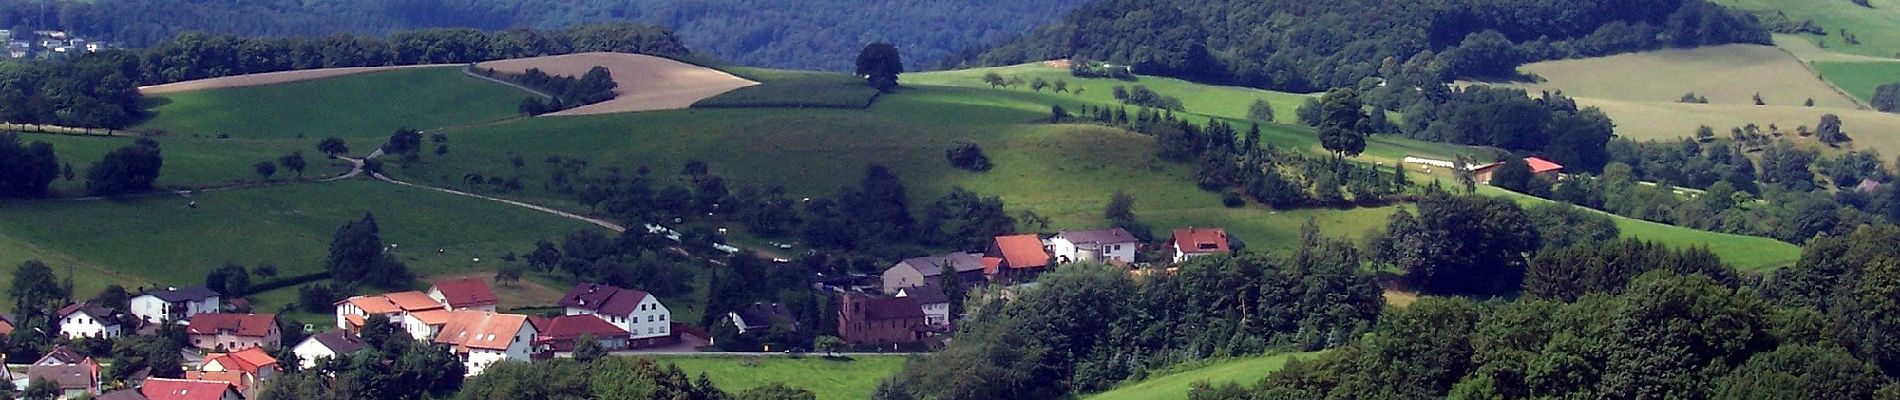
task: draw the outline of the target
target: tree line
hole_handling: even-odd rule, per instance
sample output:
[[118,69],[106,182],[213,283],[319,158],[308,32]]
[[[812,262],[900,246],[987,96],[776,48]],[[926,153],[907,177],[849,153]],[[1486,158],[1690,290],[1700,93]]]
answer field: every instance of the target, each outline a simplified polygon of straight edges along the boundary
[[595,66],[579,77],[560,75],[551,75],[537,68],[530,68],[519,74],[499,72],[491,68],[476,69],[477,72],[487,76],[522,85],[553,96],[545,100],[538,96],[525,97],[518,109],[524,115],[532,116],[605,101],[613,99],[616,95],[614,91],[618,86],[607,67]]
[[1359,84],[1365,78],[1382,77],[1404,88],[1441,83],[1457,77],[1509,77],[1520,63],[1541,60],[1596,56],[1666,47],[1686,47],[1731,43],[1768,43],[1768,31],[1750,14],[1729,10],[1701,0],[1634,1],[1622,0],[1501,2],[1474,0],[1427,2],[1393,2],[1378,0],[1311,2],[1291,0],[1255,1],[1209,0],[1175,1],[1139,0],[1102,0],[1088,3],[1058,21],[993,47],[961,53],[943,65],[1005,65],[1060,58],[1095,60],[1132,66],[1137,73],[1306,93]]

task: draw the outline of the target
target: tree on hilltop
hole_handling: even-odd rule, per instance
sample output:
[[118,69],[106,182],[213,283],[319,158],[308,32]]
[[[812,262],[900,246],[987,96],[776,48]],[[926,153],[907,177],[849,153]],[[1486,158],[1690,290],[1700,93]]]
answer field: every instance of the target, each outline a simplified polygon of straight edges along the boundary
[[867,45],[859,54],[856,61],[856,73],[866,79],[870,85],[883,92],[891,92],[898,87],[897,75],[904,72],[902,61],[897,48],[893,44],[880,42]]

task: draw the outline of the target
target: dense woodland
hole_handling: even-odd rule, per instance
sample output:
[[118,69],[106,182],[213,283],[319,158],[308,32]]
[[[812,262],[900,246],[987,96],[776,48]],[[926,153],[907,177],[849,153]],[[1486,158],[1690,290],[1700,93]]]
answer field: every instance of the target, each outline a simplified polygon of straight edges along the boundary
[[852,67],[846,57],[867,41],[893,42],[917,60],[937,60],[968,47],[998,42],[1059,17],[1083,0],[992,0],[937,2],[819,0],[815,1],[729,0],[695,1],[642,0],[622,1],[495,0],[476,1],[410,0],[100,0],[96,1],[0,0],[0,28],[65,29],[83,36],[139,47],[154,45],[183,32],[195,31],[246,36],[320,36],[343,32],[374,37],[413,29],[465,27],[494,32],[517,27],[553,29],[588,23],[635,21],[669,27],[696,50],[743,65],[847,71]]
[[1539,1],[1451,0],[1423,2],[1372,0],[1326,1],[1140,0],[1103,0],[1089,3],[1059,21],[987,50],[965,52],[947,65],[1001,65],[1061,58],[1096,60],[1134,66],[1134,72],[1305,93],[1356,85],[1364,78],[1381,77],[1408,88],[1458,77],[1511,77],[1515,66],[1533,60],[1596,56],[1636,50],[1730,43],[1768,43],[1768,33],[1752,15],[1730,11],[1701,0],[1639,1],[1635,0]]

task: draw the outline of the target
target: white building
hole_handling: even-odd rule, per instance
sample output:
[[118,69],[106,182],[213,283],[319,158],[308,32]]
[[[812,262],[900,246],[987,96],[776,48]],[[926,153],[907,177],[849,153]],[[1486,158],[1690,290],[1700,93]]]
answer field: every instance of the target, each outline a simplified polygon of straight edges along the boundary
[[149,323],[158,323],[166,321],[185,321],[196,314],[219,312],[221,307],[220,294],[203,287],[188,287],[184,288],[167,288],[163,290],[155,290],[133,297],[129,302],[132,314]]
[[594,315],[629,332],[633,340],[630,346],[639,347],[652,344],[663,338],[671,338],[671,312],[654,296],[642,291],[592,283],[580,283],[568,292],[558,304],[563,307],[566,315]]
[[424,293],[417,291],[403,291],[370,296],[355,296],[336,303],[335,315],[338,328],[353,332],[361,328],[369,316],[378,314],[388,317],[391,323],[403,324],[405,315],[417,312],[433,310],[444,310],[446,306]]
[[1223,229],[1215,228],[1189,228],[1187,229],[1177,229],[1173,231],[1172,243],[1175,254],[1173,259],[1173,263],[1179,264],[1195,257],[1214,255],[1231,254],[1228,237]]
[[950,324],[950,300],[940,285],[933,283],[928,283],[924,285],[900,289],[894,297],[906,297],[913,298],[922,309],[925,315],[926,324],[937,326],[942,326]]
[[362,350],[367,346],[356,336],[340,330],[333,330],[311,336],[295,346],[292,351],[298,358],[301,369],[308,369],[313,368],[324,359],[335,358]]
[[1136,250],[1140,243],[1133,235],[1120,227],[1106,230],[1080,231],[1062,231],[1045,241],[1058,263],[1090,261],[1104,262],[1117,261],[1128,264],[1136,263]]
[[518,361],[523,362],[530,361],[538,330],[524,315],[491,313],[479,311],[456,311],[432,341],[449,346],[464,362],[469,376],[477,375],[496,362]]
[[59,330],[62,336],[73,339],[82,338],[115,338],[122,335],[122,326],[117,312],[98,305],[86,303],[68,305],[59,311]]

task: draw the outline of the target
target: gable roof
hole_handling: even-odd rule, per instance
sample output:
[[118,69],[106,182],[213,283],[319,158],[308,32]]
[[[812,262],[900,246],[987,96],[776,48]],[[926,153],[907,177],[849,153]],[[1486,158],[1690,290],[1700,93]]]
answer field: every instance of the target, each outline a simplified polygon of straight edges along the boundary
[[1533,156],[1524,159],[1533,173],[1542,173],[1561,170],[1563,166],[1557,163],[1538,157]]
[[431,298],[425,293],[417,291],[405,291],[365,296],[355,296],[342,301],[353,305],[367,314],[388,314],[400,312],[411,312],[444,308],[443,304]]
[[1177,229],[1173,231],[1173,239],[1180,252],[1192,254],[1215,253],[1224,253],[1229,251],[1229,243],[1227,235],[1223,229],[1217,228],[1189,228],[1187,229]]
[[1103,230],[1075,231],[1059,231],[1056,236],[1077,244],[1087,243],[1100,244],[1108,244],[1136,242],[1137,238],[1127,231],[1119,227]]
[[63,345],[57,345],[51,350],[39,359],[35,361],[34,365],[43,365],[48,364],[48,361],[53,361],[52,365],[69,365],[81,363],[85,359]]
[[526,325],[532,329],[525,316],[516,314],[503,314],[478,311],[454,311],[451,318],[434,338],[434,343],[452,345],[457,352],[466,352],[472,349],[505,350],[512,344],[516,334]]
[[619,337],[624,338],[630,336],[629,332],[594,315],[565,315],[552,318],[547,321],[547,328],[539,332],[539,338],[561,340],[571,340],[590,334],[596,338]]
[[880,321],[913,318],[922,318],[924,314],[921,307],[914,297],[865,297],[861,296],[857,302],[860,306],[861,313],[866,321]]
[[255,379],[246,379],[243,373],[232,371],[221,371],[217,372],[203,371],[186,371],[185,378],[189,380],[223,383],[240,392],[246,392],[251,389],[250,384]]
[[314,340],[320,345],[338,354],[352,353],[361,350],[366,347],[365,343],[358,337],[341,330],[333,330],[316,334],[305,340]]
[[960,273],[983,270],[984,266],[980,255],[958,252],[905,259],[900,263],[912,267],[925,277],[931,277],[940,275],[943,266],[947,266]]
[[45,379],[55,382],[63,389],[88,389],[98,386],[98,365],[87,358],[78,364],[50,366],[40,365],[31,366],[27,369],[29,382],[35,379]]
[[207,356],[201,367],[215,363],[230,371],[242,372],[252,374],[256,374],[265,368],[273,368],[278,364],[278,360],[271,356],[260,347],[251,347],[244,350],[228,353],[212,353]]
[[439,281],[433,283],[432,291],[439,292],[449,306],[453,308],[474,307],[498,304],[498,298],[485,281],[480,278],[465,278]]
[[210,297],[219,296],[220,294],[205,287],[201,286],[177,288],[169,287],[162,290],[151,290],[139,296],[145,296],[147,295],[156,297],[163,301],[172,303],[190,301],[199,301]]
[[920,286],[904,288],[899,289],[900,297],[909,297],[914,299],[921,305],[948,303],[949,299],[947,295],[940,284],[933,281],[929,281]]
[[93,399],[97,400],[148,400],[149,398],[140,393],[137,389],[123,389],[104,393]]
[[756,302],[748,306],[734,312],[748,329],[759,327],[768,327],[777,319],[791,320],[792,318],[788,308],[781,304],[773,303]]
[[58,311],[58,318],[64,318],[72,314],[82,312],[94,319],[105,325],[115,325],[119,323],[117,316],[117,312],[108,308],[98,305],[90,303],[78,303],[65,306]]
[[148,378],[139,391],[145,398],[153,400],[216,400],[222,398],[233,389],[230,383],[221,381],[154,378]]
[[1043,267],[1047,265],[1049,256],[1045,250],[1042,241],[1034,234],[999,236],[994,238],[994,246],[1000,254],[992,254],[1002,258],[1010,268],[1014,269]]
[[225,331],[237,336],[254,337],[267,337],[276,323],[274,315],[219,313],[195,314],[189,319],[187,329],[188,334],[199,335],[215,335]]
[[631,289],[625,289],[603,284],[582,282],[578,284],[563,296],[557,304],[563,307],[568,307],[592,310],[598,313],[614,315],[628,315],[633,313],[639,305],[649,294],[642,291]]

